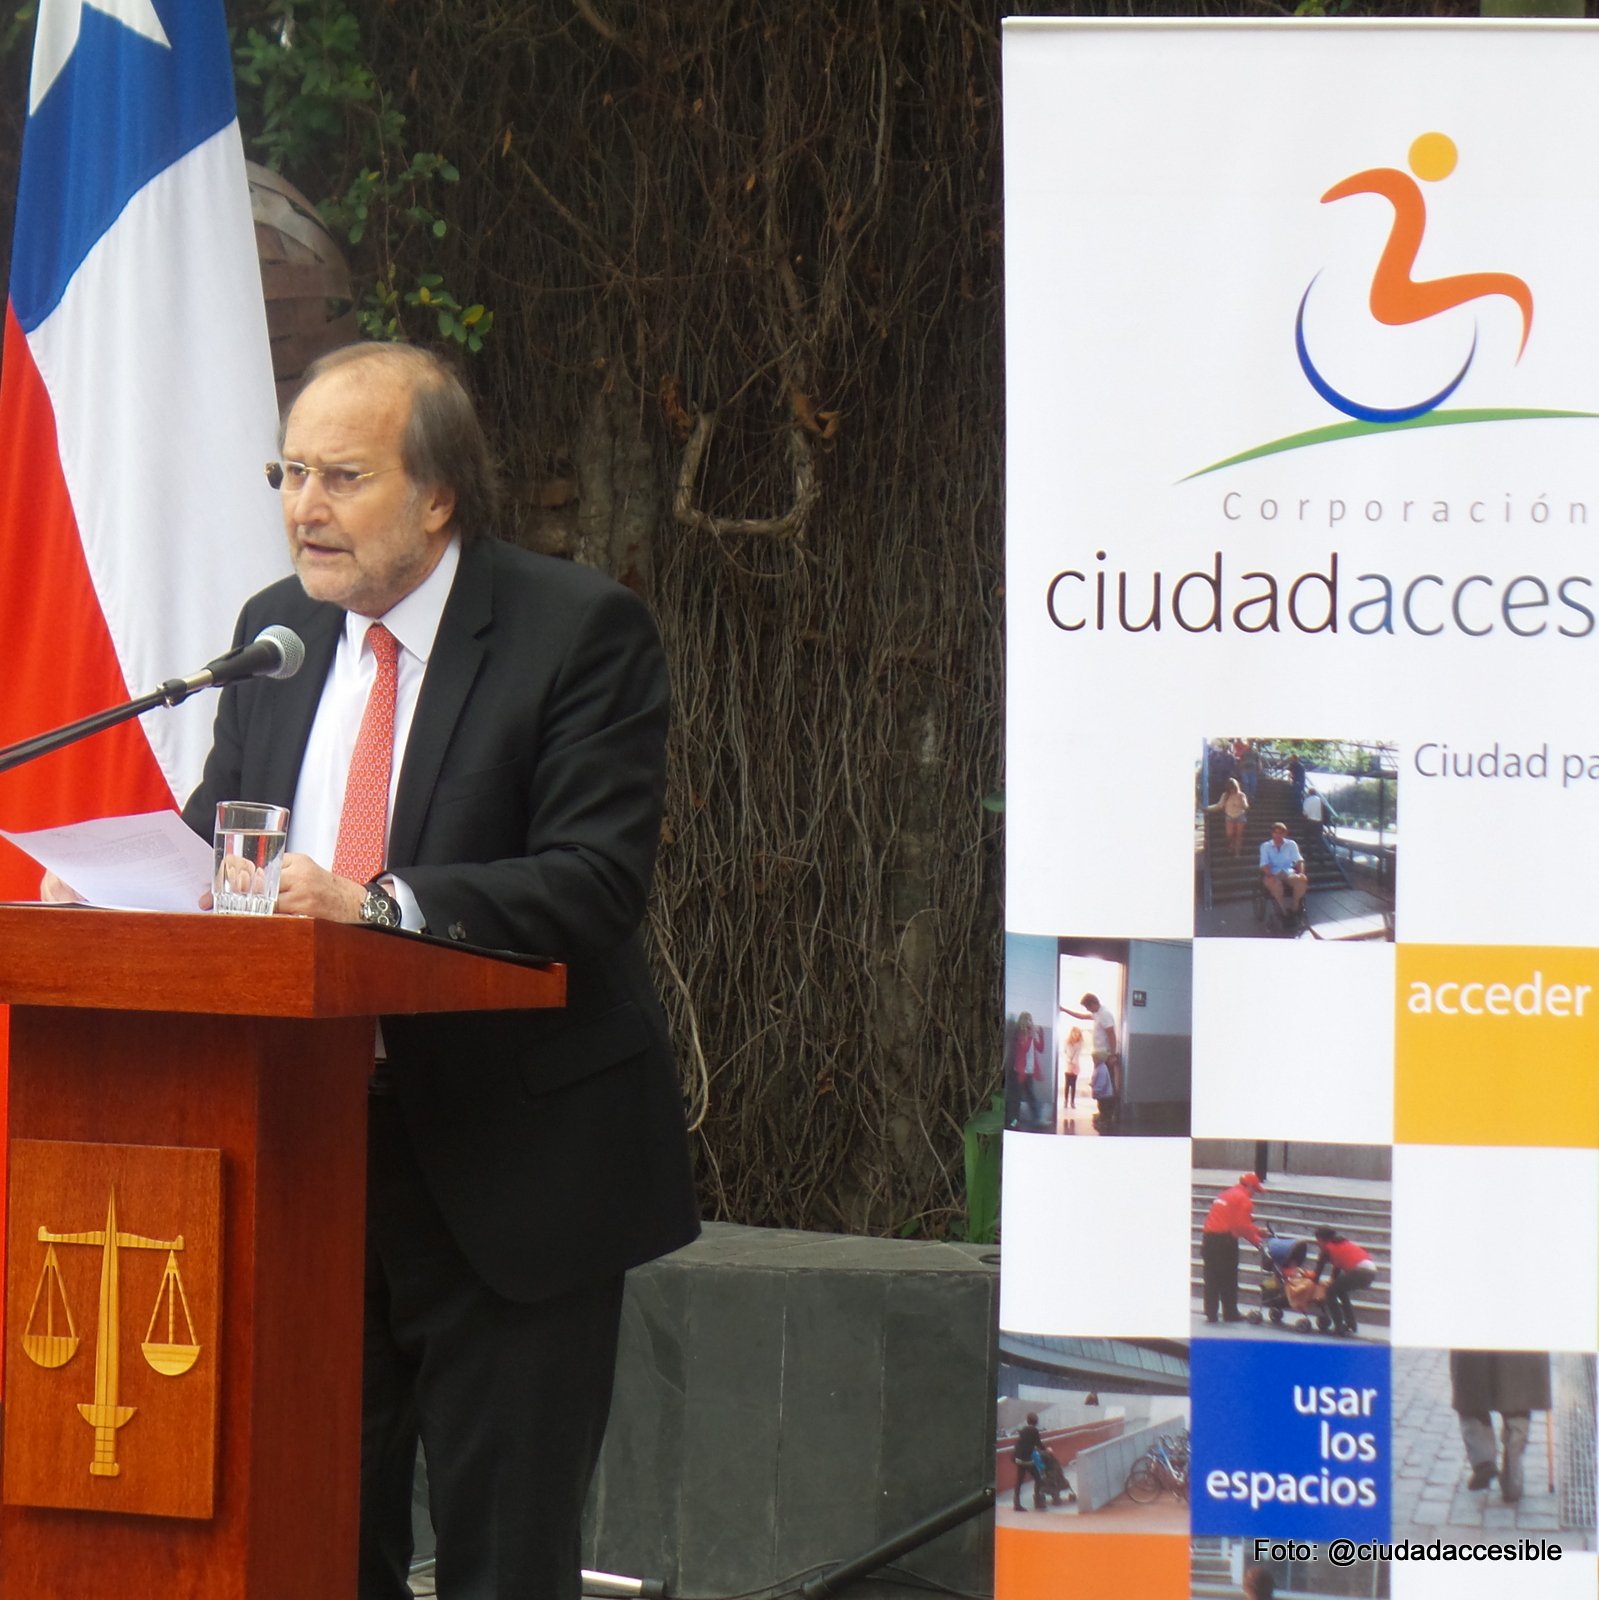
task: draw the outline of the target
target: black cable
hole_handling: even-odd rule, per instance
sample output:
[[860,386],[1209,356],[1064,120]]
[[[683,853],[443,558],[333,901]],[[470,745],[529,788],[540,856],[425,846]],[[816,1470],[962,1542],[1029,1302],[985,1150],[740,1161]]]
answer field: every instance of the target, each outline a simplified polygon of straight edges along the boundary
[[[846,1562],[819,1562],[761,1588],[728,1595],[690,1596],[650,1583],[652,1592],[670,1594],[670,1600],[785,1600],[788,1595],[801,1594],[804,1600],[826,1600],[847,1583],[885,1569],[916,1587],[962,1600],[992,1600],[990,1595],[956,1589],[891,1565],[894,1557],[921,1546],[946,1531],[993,1507],[995,1492],[992,1486],[984,1486]],[[411,1563],[412,1575],[425,1573],[435,1565],[431,1557]]]
[[[813,1565],[762,1589],[730,1595],[687,1595],[667,1589],[667,1600],[782,1600],[801,1591],[805,1579],[831,1571],[838,1563],[830,1561]],[[893,1576],[893,1582],[935,1594],[949,1596],[953,1600],[994,1600],[992,1591],[968,1591],[950,1586],[892,1564],[880,1570]],[[867,1576],[862,1580],[868,1583],[891,1581],[886,1578]]]
[[849,1581],[881,1568],[898,1555],[917,1547],[985,1510],[992,1510],[996,1491],[992,1485],[987,1485],[921,1520],[894,1537],[879,1544],[821,1577],[807,1581],[800,1590],[805,1600],[822,1600],[834,1594]]
[[689,1595],[669,1590],[669,1600],[784,1600],[788,1596],[799,1592],[802,1584],[813,1576],[826,1572],[836,1564],[831,1560],[811,1565],[760,1589],[725,1595]]
[[[894,1557],[925,1544],[942,1533],[993,1507],[995,1492],[992,1486],[984,1486],[848,1561],[819,1563],[759,1589],[732,1595],[687,1595],[668,1589],[670,1600],[783,1600],[798,1593],[805,1600],[824,1600],[848,1583],[888,1567]],[[895,1568],[889,1568],[920,1587],[961,1600],[991,1600],[991,1596],[958,1590]]]
[[[669,1595],[667,1600],[781,1600],[797,1591],[805,1579],[827,1571],[834,1566],[835,1562],[822,1562],[801,1570],[765,1588],[732,1595],[704,1596]],[[947,1596],[954,1600],[993,1600],[992,1591],[969,1591],[953,1587],[891,1563],[882,1571],[892,1574],[895,1582],[933,1594]],[[410,1570],[412,1577],[430,1574],[436,1565],[433,1558],[425,1558],[414,1563]],[[888,1581],[867,1576],[866,1582]]]
[[[896,1564],[891,1564],[881,1570],[886,1574],[892,1574],[896,1583],[934,1593],[949,1596],[954,1600],[994,1600],[993,1591],[971,1591],[959,1589],[922,1574],[912,1572]],[[874,1577],[865,1580],[869,1582],[882,1581]]]

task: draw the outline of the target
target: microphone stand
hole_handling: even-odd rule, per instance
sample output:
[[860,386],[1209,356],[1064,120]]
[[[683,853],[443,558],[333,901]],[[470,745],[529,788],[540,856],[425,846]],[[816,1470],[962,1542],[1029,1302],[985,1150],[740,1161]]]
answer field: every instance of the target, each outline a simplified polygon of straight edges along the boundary
[[112,709],[103,711],[15,744],[0,748],[0,774],[136,717],[158,706],[176,707],[197,690],[210,686],[214,675],[208,667],[190,677],[167,680],[157,689]]

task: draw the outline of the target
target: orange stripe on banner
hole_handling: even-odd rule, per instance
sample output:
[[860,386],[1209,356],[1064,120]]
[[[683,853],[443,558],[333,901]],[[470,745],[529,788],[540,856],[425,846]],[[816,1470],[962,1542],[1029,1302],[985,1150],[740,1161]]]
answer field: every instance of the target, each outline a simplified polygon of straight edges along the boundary
[[1133,1535],[1039,1532],[998,1526],[996,1530],[995,1600],[1178,1600],[1187,1600],[1190,1593],[1190,1547],[1187,1538],[1173,1535]]
[[[60,466],[53,408],[27,343],[8,303],[0,379],[0,641],[4,641],[4,694],[0,696],[0,745],[9,744],[125,701],[129,695],[83,554],[75,517]],[[0,824],[18,830],[169,806],[173,800],[143,731],[133,722],[0,776]],[[35,898],[39,880],[37,865],[0,840],[0,899]],[[0,1021],[0,1194],[4,1191],[6,1027]]]

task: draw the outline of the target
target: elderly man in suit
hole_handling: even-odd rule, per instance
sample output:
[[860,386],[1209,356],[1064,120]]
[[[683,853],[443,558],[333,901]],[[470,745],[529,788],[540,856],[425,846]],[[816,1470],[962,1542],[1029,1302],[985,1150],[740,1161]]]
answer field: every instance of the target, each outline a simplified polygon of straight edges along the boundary
[[419,1435],[426,1450],[444,1600],[564,1600],[580,1593],[580,1513],[608,1415],[625,1269],[686,1243],[697,1232],[680,1098],[668,1038],[639,938],[662,816],[668,691],[659,637],[637,597],[590,569],[520,551],[491,537],[494,479],[482,432],[467,393],[444,364],[411,347],[362,345],[334,352],[315,364],[286,417],[273,467],[295,574],[246,604],[236,638],[282,622],[303,635],[307,664],[292,682],[243,681],[221,695],[212,751],[184,817],[209,838],[215,802],[238,797],[292,805],[279,912],[395,926],[568,963],[565,1011],[382,1019],[370,1101],[360,1600],[407,1600],[411,1484]]

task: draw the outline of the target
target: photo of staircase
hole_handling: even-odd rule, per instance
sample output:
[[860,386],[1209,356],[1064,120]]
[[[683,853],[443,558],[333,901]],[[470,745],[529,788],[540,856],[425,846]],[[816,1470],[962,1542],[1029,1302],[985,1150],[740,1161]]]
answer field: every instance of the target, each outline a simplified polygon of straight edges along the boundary
[[[1301,760],[1286,741],[1250,740],[1243,758],[1233,756],[1231,741],[1206,741],[1198,764],[1195,827],[1195,932],[1202,937],[1287,937],[1332,942],[1394,939],[1394,881],[1397,851],[1394,802],[1398,782],[1393,748],[1389,745],[1317,742],[1312,763]],[[1279,821],[1299,848],[1309,882],[1301,919],[1283,927],[1261,884],[1260,849]],[[1236,779],[1249,802],[1240,844],[1229,839],[1227,816],[1219,807],[1230,779]],[[1315,792],[1327,814],[1319,821],[1305,815],[1306,796]]]
[[[1351,1343],[1387,1343],[1391,1319],[1392,1247],[1391,1152],[1385,1147],[1318,1145],[1279,1141],[1195,1140],[1190,1221],[1190,1281],[1194,1336]],[[1320,1327],[1313,1311],[1308,1331],[1300,1328],[1306,1317],[1285,1307],[1275,1321],[1263,1289],[1273,1286],[1257,1248],[1240,1239],[1238,1306],[1249,1322],[1208,1324],[1203,1317],[1202,1229],[1219,1193],[1238,1183],[1240,1173],[1260,1169],[1264,1187],[1253,1198],[1253,1222],[1262,1232],[1309,1243],[1305,1264],[1313,1271],[1318,1257],[1317,1228],[1331,1228],[1357,1243],[1371,1258],[1376,1270],[1372,1284],[1350,1296],[1359,1328],[1353,1336],[1336,1336]]]

